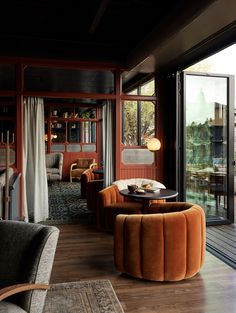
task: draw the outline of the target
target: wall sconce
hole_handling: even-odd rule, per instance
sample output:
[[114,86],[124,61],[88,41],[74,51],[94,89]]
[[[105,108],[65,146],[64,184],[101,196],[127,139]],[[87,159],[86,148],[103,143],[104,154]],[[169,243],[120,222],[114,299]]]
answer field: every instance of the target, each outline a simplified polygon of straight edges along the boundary
[[150,139],[147,143],[147,147],[149,151],[154,152],[158,150],[160,150],[161,146],[161,144],[160,140],[156,138],[154,138]]

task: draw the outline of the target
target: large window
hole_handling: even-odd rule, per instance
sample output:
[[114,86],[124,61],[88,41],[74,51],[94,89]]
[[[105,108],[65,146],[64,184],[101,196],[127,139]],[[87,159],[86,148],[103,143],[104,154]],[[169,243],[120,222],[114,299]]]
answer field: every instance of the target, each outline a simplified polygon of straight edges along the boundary
[[[123,122],[122,141],[124,145],[129,146],[145,146],[147,142],[150,138],[154,137],[155,131],[155,104],[151,101],[131,100],[127,100],[123,102]],[[128,95],[146,95],[150,96],[154,94],[154,79],[132,90]]]

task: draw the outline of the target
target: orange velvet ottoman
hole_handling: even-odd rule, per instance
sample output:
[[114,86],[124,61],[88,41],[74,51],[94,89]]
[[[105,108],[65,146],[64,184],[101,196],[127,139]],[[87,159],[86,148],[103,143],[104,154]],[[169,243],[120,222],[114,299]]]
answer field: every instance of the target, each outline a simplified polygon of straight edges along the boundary
[[135,277],[149,280],[160,281],[176,281],[192,277],[198,273],[204,261],[205,255],[205,231],[206,227],[205,220],[205,214],[203,210],[200,206],[194,204],[183,202],[168,202],[166,203],[154,204],[150,206],[150,214],[128,215],[118,215],[116,218],[114,238],[114,259],[117,270]]

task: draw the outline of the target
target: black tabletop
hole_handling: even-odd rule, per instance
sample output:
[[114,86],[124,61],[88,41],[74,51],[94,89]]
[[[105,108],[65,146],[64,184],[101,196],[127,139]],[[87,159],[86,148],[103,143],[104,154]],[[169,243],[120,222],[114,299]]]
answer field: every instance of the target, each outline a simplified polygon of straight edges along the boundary
[[178,194],[178,192],[174,190],[168,189],[160,189],[160,192],[156,193],[146,192],[143,194],[132,193],[127,189],[123,189],[125,190],[120,190],[120,194],[131,198],[147,200],[153,200],[168,199],[176,197]]

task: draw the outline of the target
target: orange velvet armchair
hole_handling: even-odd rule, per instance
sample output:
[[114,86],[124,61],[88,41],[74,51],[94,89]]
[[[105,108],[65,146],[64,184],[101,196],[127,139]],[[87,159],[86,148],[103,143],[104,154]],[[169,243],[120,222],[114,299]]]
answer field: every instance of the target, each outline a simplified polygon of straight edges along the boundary
[[117,185],[112,185],[98,192],[98,203],[96,215],[97,226],[99,230],[110,232],[114,232],[115,219],[118,214],[142,214],[142,203],[130,201],[129,199],[124,197],[120,194]]
[[203,210],[200,206],[189,203],[179,202],[168,202],[150,205],[150,214],[128,215],[118,215],[116,218],[114,238],[114,259],[117,270],[138,278],[156,281],[176,281],[192,277],[198,273],[204,262],[205,254],[205,214]]
[[103,185],[104,181],[103,179],[99,179],[99,174],[95,174],[93,173],[93,169],[89,169],[82,173],[81,178],[81,197],[87,199],[87,206],[89,211],[96,212],[97,208],[97,206],[98,192],[103,189]]
[[[103,179],[99,179],[99,174],[94,174],[93,172],[93,168],[92,168],[84,171],[81,175],[81,180],[80,178],[81,186],[81,197],[83,198],[87,198],[86,192],[87,190],[87,186],[88,182],[94,181],[98,181],[98,180],[102,182],[104,181]],[[102,189],[101,187],[100,191]],[[103,188],[103,183],[102,186]]]

